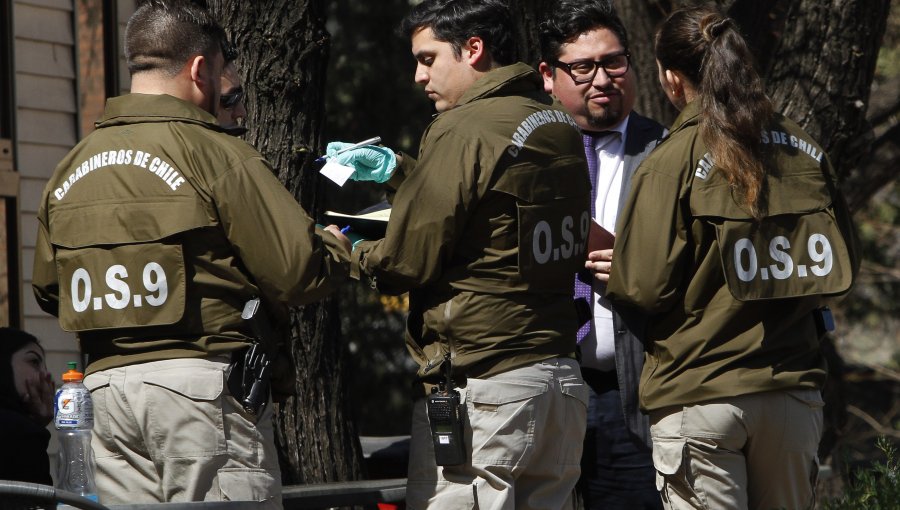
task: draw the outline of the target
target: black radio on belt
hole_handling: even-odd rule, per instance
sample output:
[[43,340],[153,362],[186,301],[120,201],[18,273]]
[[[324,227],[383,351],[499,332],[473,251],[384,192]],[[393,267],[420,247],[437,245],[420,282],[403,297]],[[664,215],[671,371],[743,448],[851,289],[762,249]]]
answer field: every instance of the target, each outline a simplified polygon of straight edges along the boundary
[[436,464],[440,466],[451,466],[463,464],[466,460],[463,419],[464,413],[459,393],[453,389],[450,355],[446,354],[444,359],[443,368],[445,380],[438,385],[426,399],[426,409],[432,433]]
[[818,308],[814,311],[814,315],[819,335],[822,336],[835,330],[835,324],[833,315],[829,307],[825,306]]

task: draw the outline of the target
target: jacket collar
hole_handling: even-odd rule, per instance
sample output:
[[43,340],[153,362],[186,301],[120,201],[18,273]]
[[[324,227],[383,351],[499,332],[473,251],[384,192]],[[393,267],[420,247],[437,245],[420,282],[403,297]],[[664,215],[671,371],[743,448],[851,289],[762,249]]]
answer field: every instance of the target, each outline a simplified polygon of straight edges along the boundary
[[696,125],[699,121],[699,99],[696,99],[684,107],[672,125],[669,136],[689,125]]
[[119,125],[152,122],[167,122],[176,121],[200,124],[217,130],[221,129],[214,116],[191,103],[166,94],[136,94],[132,93],[108,99],[104,114],[95,124],[97,128]]
[[486,73],[475,82],[461,97],[456,106],[458,106],[487,97],[502,95],[524,91],[540,89],[542,82],[540,77],[534,69],[525,63],[519,62],[514,64],[494,69]]

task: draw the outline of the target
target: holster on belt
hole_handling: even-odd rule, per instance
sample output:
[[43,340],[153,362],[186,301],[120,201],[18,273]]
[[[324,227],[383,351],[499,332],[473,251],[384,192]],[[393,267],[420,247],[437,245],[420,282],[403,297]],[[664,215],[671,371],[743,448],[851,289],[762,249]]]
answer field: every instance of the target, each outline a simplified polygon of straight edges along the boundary
[[230,393],[243,407],[248,413],[258,416],[263,412],[270,396],[272,374],[278,349],[277,339],[261,306],[260,298],[254,298],[246,302],[242,314],[242,319],[249,322],[255,339],[250,346],[234,353],[227,374],[227,383]]

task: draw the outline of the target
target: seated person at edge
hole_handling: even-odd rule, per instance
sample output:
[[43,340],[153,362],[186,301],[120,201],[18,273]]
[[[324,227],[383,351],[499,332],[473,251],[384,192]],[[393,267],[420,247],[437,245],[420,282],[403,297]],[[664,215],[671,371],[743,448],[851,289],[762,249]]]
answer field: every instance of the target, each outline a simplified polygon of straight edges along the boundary
[[25,332],[10,328],[0,328],[0,435],[6,439],[4,450],[5,461],[0,464],[0,479],[52,485],[49,459],[47,451],[51,433],[46,428],[53,418],[54,407],[53,403],[54,393],[53,378],[46,368],[44,351],[37,338]]
[[711,7],[676,9],[659,28],[655,43],[660,82],[668,98],[681,112],[664,141],[644,160],[633,179],[632,191],[619,219],[607,294],[616,306],[635,306],[648,315],[646,341],[649,351],[640,382],[641,406],[648,411],[657,484],[666,509],[812,509],[818,468],[817,450],[823,427],[821,391],[827,371],[819,340],[833,325],[824,297],[845,294],[851,286],[859,262],[851,220],[834,171],[821,146],[791,120],[773,111],[747,45],[733,21]]

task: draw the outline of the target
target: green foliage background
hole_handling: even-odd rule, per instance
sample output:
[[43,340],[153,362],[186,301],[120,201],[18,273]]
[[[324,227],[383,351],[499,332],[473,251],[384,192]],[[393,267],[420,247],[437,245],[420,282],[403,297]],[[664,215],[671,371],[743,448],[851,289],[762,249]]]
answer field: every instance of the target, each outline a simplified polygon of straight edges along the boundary
[[883,454],[885,460],[879,459],[870,466],[853,472],[849,482],[840,496],[826,499],[820,507],[824,510],[895,510],[900,509],[900,460],[897,456],[897,449],[891,441],[881,436],[876,442],[876,446]]

